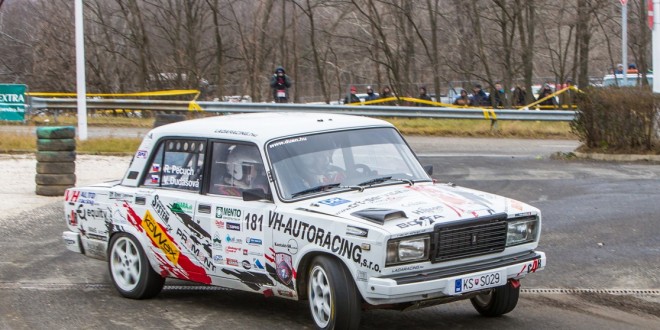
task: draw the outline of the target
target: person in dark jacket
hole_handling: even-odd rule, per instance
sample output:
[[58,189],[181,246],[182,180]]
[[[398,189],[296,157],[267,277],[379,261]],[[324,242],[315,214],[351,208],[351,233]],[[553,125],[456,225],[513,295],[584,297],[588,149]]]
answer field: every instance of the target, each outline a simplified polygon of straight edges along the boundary
[[468,95],[468,94],[467,90],[463,89],[462,89],[459,97],[457,97],[453,103],[455,105],[465,106],[469,106],[471,101]]
[[[344,100],[344,104],[355,103],[360,103],[361,101],[356,94],[357,93],[357,89],[355,86],[351,86],[350,91],[350,95],[346,96]],[[349,98],[350,96],[350,100]]]
[[489,106],[490,104],[488,96],[483,90],[480,84],[475,84],[473,88],[473,93],[470,105],[473,106]]
[[500,82],[496,82],[494,87],[491,91],[491,92],[489,96],[490,101],[490,105],[494,108],[504,108],[507,104],[506,94],[502,85]]
[[[385,86],[383,89],[381,94],[380,95],[380,99],[390,98],[394,96],[392,93],[390,88],[388,87],[390,86]],[[384,102],[381,104],[386,105],[397,105],[396,102],[397,101],[387,101],[389,102]]]
[[371,86],[367,86],[367,95],[365,99],[365,101],[370,101],[378,99],[378,95],[374,93],[373,89]]
[[292,85],[290,79],[286,74],[284,68],[278,67],[271,78],[270,85],[272,89],[274,101],[277,103],[287,103],[289,98],[288,89]]
[[[543,88],[539,94],[537,101],[542,99],[553,93],[552,89],[547,82],[543,86]],[[544,106],[557,106],[557,101],[554,96],[549,98],[539,103],[539,105]]]
[[518,84],[515,88],[512,95],[512,104],[514,107],[518,107],[526,105],[526,89]]
[[[419,89],[419,93],[418,99],[429,101],[432,101],[432,98],[427,94],[427,90],[425,86],[421,86]],[[432,106],[431,104],[423,103],[416,103],[417,106]]]

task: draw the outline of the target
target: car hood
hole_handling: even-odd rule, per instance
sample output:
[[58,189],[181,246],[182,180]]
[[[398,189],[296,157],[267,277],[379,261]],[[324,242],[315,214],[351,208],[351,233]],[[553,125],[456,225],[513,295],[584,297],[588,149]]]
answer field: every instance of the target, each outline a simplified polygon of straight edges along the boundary
[[366,189],[362,192],[356,191],[333,197],[316,198],[304,209],[308,211],[380,225],[394,236],[403,236],[432,231],[436,225],[449,223],[501,213],[506,213],[510,216],[518,216],[536,214],[539,210],[521,202],[493,194],[461,187],[451,184],[417,184],[412,186],[406,185],[393,185]]

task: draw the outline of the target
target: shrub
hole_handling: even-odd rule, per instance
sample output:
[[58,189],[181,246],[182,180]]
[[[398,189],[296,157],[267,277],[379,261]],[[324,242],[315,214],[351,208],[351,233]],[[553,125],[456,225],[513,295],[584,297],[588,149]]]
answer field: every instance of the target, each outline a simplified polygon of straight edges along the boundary
[[645,89],[625,87],[623,88],[613,87],[611,88],[588,88],[582,93],[578,93],[576,98],[579,111],[575,119],[571,124],[572,131],[578,136],[584,147],[590,150],[609,152],[621,152],[646,153],[657,150],[656,130],[659,126],[659,115],[658,108],[660,99],[649,90]]

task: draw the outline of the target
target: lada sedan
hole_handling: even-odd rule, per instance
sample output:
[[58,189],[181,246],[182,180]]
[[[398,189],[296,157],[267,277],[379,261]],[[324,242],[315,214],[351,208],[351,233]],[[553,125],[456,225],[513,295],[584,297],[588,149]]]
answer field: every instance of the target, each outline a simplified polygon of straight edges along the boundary
[[155,128],[146,135],[122,180],[68,189],[65,194],[65,218],[69,229],[62,234],[67,249],[107,262],[112,283],[121,296],[134,299],[151,298],[159,293],[168,277],[307,302],[316,328],[358,328],[362,311],[371,308],[412,309],[469,298],[480,315],[497,316],[513,311],[518,301],[521,279],[545,267],[546,256],[536,250],[541,230],[540,210],[510,198],[434,181],[431,166],[424,167],[396,129],[388,122],[364,117],[316,113],[263,113],[221,116],[181,122]]

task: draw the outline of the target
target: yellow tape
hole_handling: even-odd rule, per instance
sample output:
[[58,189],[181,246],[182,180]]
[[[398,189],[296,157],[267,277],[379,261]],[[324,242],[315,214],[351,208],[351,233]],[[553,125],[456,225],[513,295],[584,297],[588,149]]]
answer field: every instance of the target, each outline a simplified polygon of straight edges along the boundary
[[488,119],[497,120],[497,117],[495,112],[494,109],[490,109],[482,108],[483,116],[484,114],[484,119]]
[[[165,96],[186,95],[195,94],[198,96],[200,92],[197,90],[163,90],[159,91],[144,92],[126,93],[86,93],[86,96],[91,97],[119,97],[132,96],[136,97],[157,96]],[[30,92],[25,94],[30,96],[43,97],[76,97],[78,93],[52,92]]]
[[[572,85],[564,88],[541,99],[524,106],[519,107],[519,109],[527,109],[531,107],[535,106],[540,103],[551,98],[559,95],[567,91],[568,90],[573,90],[580,93],[584,93],[584,92],[575,86]],[[549,107],[552,109],[557,108],[554,106],[539,106],[540,108],[545,107]],[[556,107],[560,107],[559,105]]]

